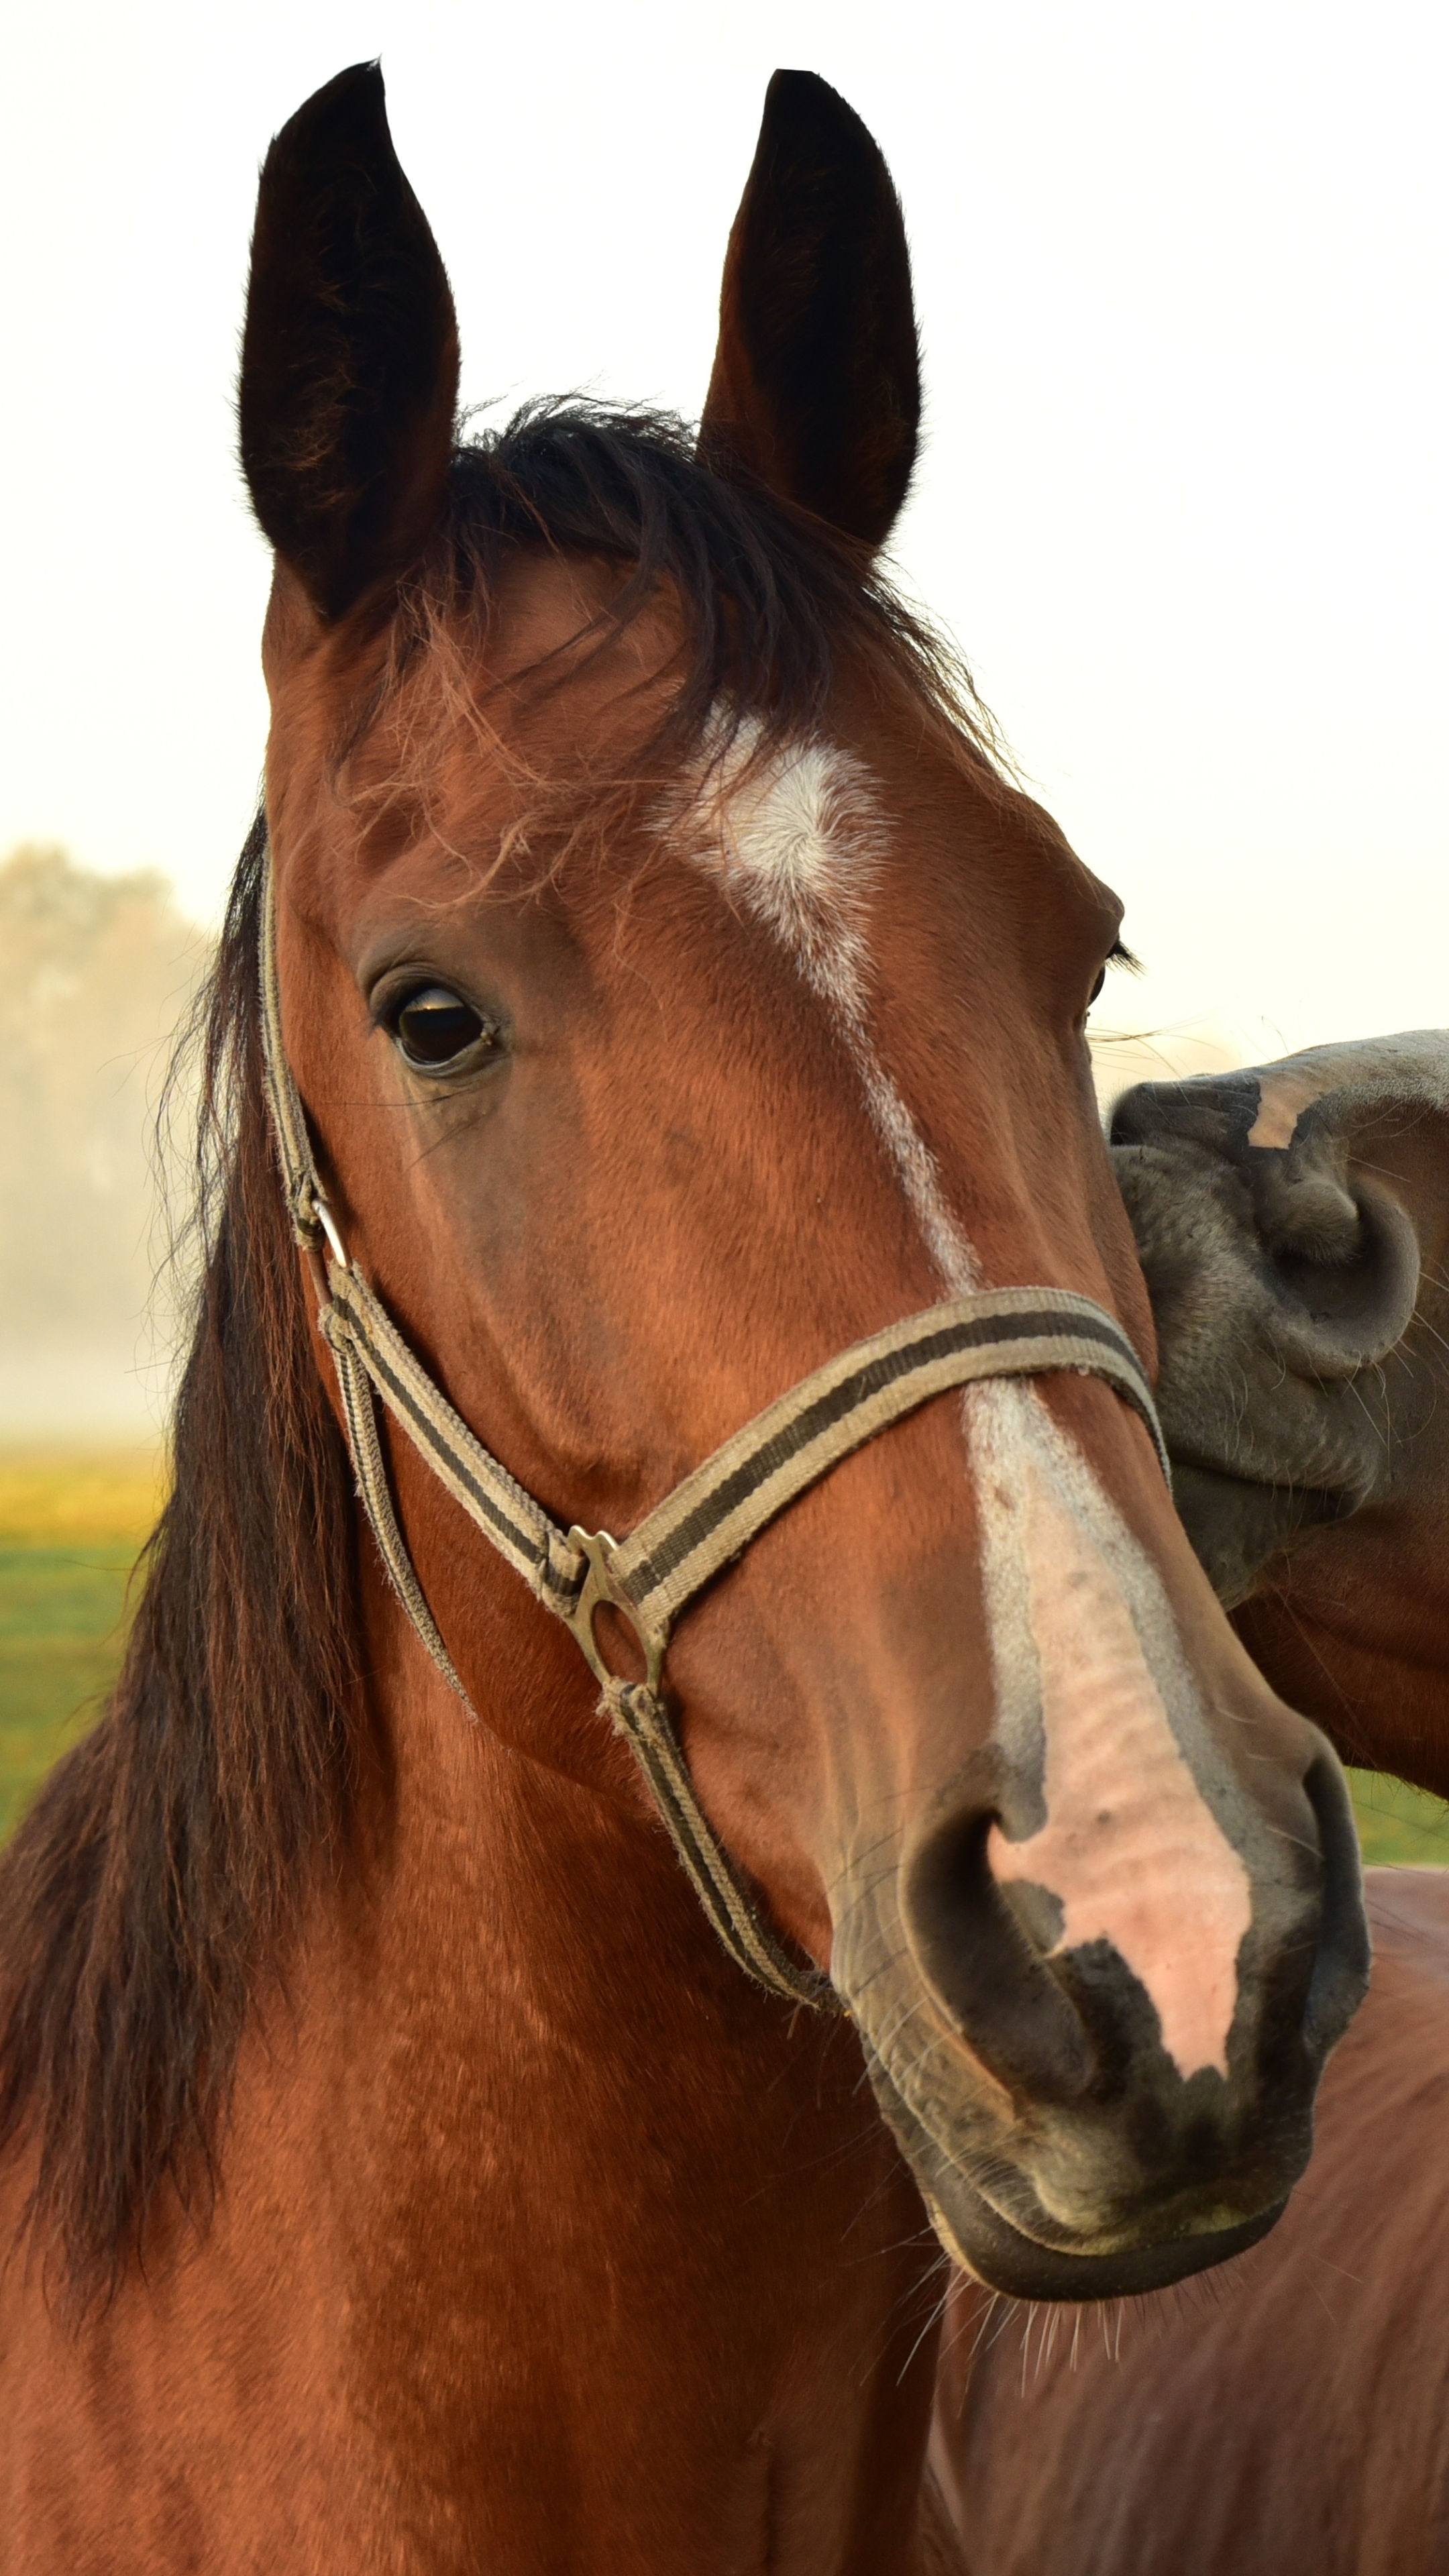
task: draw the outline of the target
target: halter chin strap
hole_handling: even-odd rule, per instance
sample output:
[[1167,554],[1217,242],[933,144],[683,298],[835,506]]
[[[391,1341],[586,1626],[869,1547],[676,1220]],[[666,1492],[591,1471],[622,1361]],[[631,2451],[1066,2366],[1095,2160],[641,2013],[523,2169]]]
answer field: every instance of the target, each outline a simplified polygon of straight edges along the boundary
[[[841,2008],[829,1978],[798,1966],[775,1940],[698,1803],[661,1682],[672,1625],[691,1600],[805,1489],[882,1430],[946,1390],[980,1380],[1066,1371],[1103,1377],[1140,1413],[1170,1481],[1164,1440],[1143,1366],[1116,1321],[1086,1297],[1052,1287],[999,1289],[949,1300],[850,1347],[765,1409],[682,1481],[624,1540],[558,1526],[479,1441],[421,1365],[348,1255],[319,1180],[305,1117],[283,1044],[276,959],[274,883],[268,863],[263,898],[260,969],[265,1081],[285,1191],[297,1239],[311,1257],[322,1333],[333,1355],[357,1486],[384,1564],[421,1641],[466,1708],[467,1694],[429,1609],[393,1506],[375,1409],[378,1397],[456,1501],[543,1603],[567,1624],[601,1687],[601,1706],[631,1745],[701,1904],[727,1949],[767,1989],[821,2009]],[[645,1681],[632,1684],[609,1671],[594,1635],[595,1610],[607,1603],[632,1625],[646,1660]]]

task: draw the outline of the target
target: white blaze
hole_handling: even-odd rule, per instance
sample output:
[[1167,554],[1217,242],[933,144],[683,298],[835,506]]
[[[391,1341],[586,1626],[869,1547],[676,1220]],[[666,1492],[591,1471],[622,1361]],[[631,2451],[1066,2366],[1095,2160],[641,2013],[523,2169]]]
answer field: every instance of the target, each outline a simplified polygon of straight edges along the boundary
[[1148,1992],[1159,2016],[1164,2047],[1185,2079],[1204,2066],[1227,2076],[1227,2044],[1237,2000],[1237,1951],[1252,1919],[1248,1871],[1203,1797],[1181,1748],[1119,1581],[1100,1548],[1033,1463],[1026,1468],[1023,1525],[1031,1633],[1039,1666],[1046,1822],[1030,1839],[1012,1843],[994,1826],[988,1842],[988,1862],[999,1881],[1028,1880],[1052,1890],[1064,1910],[1058,1952],[1106,1938]]
[[861,1082],[874,1126],[893,1163],[944,1281],[959,1295],[982,1283],[973,1254],[944,1200],[939,1170],[895,1084],[878,1061],[869,1025],[868,907],[886,847],[885,829],[869,774],[856,758],[828,744],[791,744],[751,771],[757,728],[745,726],[699,798],[667,824],[687,836],[693,857],[717,876],[741,906],[766,922],[810,988],[826,1003]]
[[[1223,2072],[1237,1993],[1237,1953],[1251,1916],[1249,1874],[1202,1793],[1182,1748],[1187,1732],[1207,1765],[1215,1760],[1210,1733],[1158,1574],[1033,1386],[1004,1382],[967,1388],[962,1407],[982,1522],[982,1576],[997,1684],[997,1734],[1025,1776],[1042,1777],[1046,1825],[1020,1845],[993,1831],[989,1859],[999,1878],[1028,1878],[1051,1889],[1063,1907],[1062,1949],[1105,1937],[1116,1947],[1157,2008],[1165,2047],[1184,2077],[1206,2065]],[[830,1012],[947,1292],[962,1295],[984,1283],[974,1252],[947,1203],[938,1167],[876,1051],[870,1013],[869,904],[886,850],[886,829],[868,771],[850,754],[820,742],[791,745],[750,771],[757,731],[745,727],[700,794],[659,817],[739,905],[766,923]]]

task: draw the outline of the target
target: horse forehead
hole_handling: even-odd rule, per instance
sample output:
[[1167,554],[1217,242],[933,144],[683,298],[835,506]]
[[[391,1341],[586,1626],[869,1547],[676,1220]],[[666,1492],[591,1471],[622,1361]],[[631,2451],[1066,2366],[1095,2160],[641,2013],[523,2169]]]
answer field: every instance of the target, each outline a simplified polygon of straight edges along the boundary
[[[576,719],[580,695],[590,697],[596,680],[602,706],[651,675],[665,682],[681,640],[683,613],[672,584],[660,582],[649,597],[634,604],[618,627],[608,627],[621,591],[628,587],[629,567],[562,551],[520,548],[507,555],[490,584],[486,646],[482,675],[485,693],[552,665],[566,685],[544,693],[545,718],[554,699],[565,731]],[[578,662],[571,662],[569,648],[578,644]]]
[[782,906],[819,913],[860,901],[878,884],[888,864],[904,861],[913,884],[968,895],[974,913],[1008,914],[1018,899],[1039,919],[1044,879],[1052,898],[1047,928],[1113,932],[1121,912],[1115,896],[1088,871],[1036,807],[954,753],[951,743],[915,741],[882,710],[861,726],[842,720],[768,741],[759,720],[749,716],[728,729],[721,714],[707,731],[702,756],[657,810],[656,822],[690,857],[730,883],[730,892],[774,916]]
[[859,754],[831,740],[796,737],[764,750],[758,724],[747,720],[685,800],[684,840],[692,857],[731,884],[733,891],[773,912],[781,901],[814,909],[867,889],[890,846],[879,780]]

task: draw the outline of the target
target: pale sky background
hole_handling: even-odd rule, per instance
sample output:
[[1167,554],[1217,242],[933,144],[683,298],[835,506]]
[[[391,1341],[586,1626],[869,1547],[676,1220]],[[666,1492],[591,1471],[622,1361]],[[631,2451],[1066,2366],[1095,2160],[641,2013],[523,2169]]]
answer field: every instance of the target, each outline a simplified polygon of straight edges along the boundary
[[1090,863],[1123,893],[1148,982],[1108,990],[1107,1021],[1228,1024],[1254,1057],[1320,1038],[1449,1021],[1449,834],[1441,710],[1446,690],[1445,13],[1417,2],[1018,0],[708,9],[619,0],[607,9],[253,0],[246,9],[54,0],[9,22],[4,107],[3,686],[0,691],[0,854],[22,838],[61,840],[89,867],[166,869],[190,911],[212,918],[253,804],[266,720],[256,655],[268,568],[233,466],[232,381],[256,169],[270,134],[315,86],[351,60],[381,53],[399,151],[435,227],[459,297],[468,401],[577,387],[697,411],[708,374],[723,242],[752,155],[765,79],[778,63],[818,69],[865,115],[891,161],[913,244],[929,403],[929,444],[896,550],[905,585],[955,631],[1021,764]]

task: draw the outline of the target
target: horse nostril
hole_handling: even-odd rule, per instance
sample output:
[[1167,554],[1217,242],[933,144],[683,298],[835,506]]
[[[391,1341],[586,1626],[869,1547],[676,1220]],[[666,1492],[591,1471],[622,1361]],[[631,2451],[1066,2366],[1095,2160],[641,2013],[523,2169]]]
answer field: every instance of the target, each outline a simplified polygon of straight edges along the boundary
[[1266,1248],[1279,1261],[1299,1260],[1307,1264],[1345,1265],[1361,1260],[1365,1247],[1365,1231],[1360,1207],[1348,1189],[1324,1175],[1261,1186],[1259,1194],[1260,1228]]
[[1095,2074],[1095,2055],[1081,2017],[1045,1958],[1061,1932],[1061,1908],[1050,1892],[1019,1881],[1004,1889],[989,1867],[986,1844],[996,1817],[989,1809],[957,1814],[930,1834],[905,1865],[902,1893],[904,1924],[918,1965],[938,2003],[985,2066],[1012,2092],[1028,2088],[1036,2098],[1068,2103],[1081,2097]]
[[1351,1189],[1322,1174],[1293,1180],[1268,1175],[1256,1191],[1259,1237],[1275,1299],[1274,1336],[1289,1364],[1323,1377],[1346,1376],[1385,1357],[1406,1331],[1417,1301],[1420,1272],[1419,1246],[1414,1226],[1395,1196],[1367,1180],[1356,1181]]
[[1342,2035],[1367,1990],[1371,1963],[1370,1939],[1362,1902],[1362,1872],[1358,1841],[1346,1781],[1337,1760],[1325,1753],[1312,1764],[1303,1782],[1316,1821],[1323,1861],[1320,1931],[1304,2016],[1304,2039],[1314,2057],[1326,2055]]

